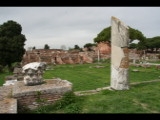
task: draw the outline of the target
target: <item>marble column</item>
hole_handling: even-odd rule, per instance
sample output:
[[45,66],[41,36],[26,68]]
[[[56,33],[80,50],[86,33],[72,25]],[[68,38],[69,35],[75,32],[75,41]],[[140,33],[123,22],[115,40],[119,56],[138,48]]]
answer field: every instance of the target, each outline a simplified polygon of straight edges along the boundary
[[129,53],[128,49],[129,43],[129,27],[126,25],[121,21],[117,18],[112,16],[111,21],[111,88],[117,90],[125,90],[129,89],[128,70],[129,72]]

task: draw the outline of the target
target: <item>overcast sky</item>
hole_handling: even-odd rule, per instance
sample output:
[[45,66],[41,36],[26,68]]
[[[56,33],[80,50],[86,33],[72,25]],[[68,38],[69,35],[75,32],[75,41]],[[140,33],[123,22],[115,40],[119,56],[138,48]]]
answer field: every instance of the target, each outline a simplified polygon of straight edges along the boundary
[[47,44],[49,45],[51,49],[60,49],[62,45],[65,45],[67,49],[72,48],[76,45],[83,47],[87,43],[94,43],[93,39],[97,36],[97,34],[105,28],[111,26],[111,16],[114,16],[118,18],[126,24],[132,28],[140,30],[147,38],[151,37],[160,36],[160,7],[0,7],[0,23],[1,25],[9,20],[17,21],[22,27],[22,34],[24,34],[26,38],[25,46],[26,50],[29,47],[44,48],[44,45]]

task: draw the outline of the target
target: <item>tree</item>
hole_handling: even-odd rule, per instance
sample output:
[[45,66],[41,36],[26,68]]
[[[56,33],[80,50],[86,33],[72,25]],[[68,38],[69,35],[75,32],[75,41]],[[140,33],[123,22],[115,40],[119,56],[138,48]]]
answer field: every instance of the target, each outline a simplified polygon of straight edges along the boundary
[[94,38],[94,42],[97,43],[104,41],[109,41],[110,43],[111,35],[111,27],[108,27],[104,29],[96,36],[98,37]]
[[32,49],[36,49],[35,45]]
[[75,44],[74,49],[80,49],[80,48],[77,44],[76,46]]
[[48,44],[45,44],[44,47],[44,49],[50,49],[50,48]]
[[94,46],[96,46],[96,44],[92,43],[86,43],[84,46],[84,48],[86,48],[90,51],[91,51],[91,47]]
[[129,37],[131,41],[129,42],[131,42],[136,39],[138,39],[140,41],[137,45],[137,49],[142,50],[146,49],[146,38],[141,31],[137,30],[138,29],[134,29],[130,27],[129,28]]
[[24,44],[26,40],[25,35],[21,34],[22,30],[22,28],[20,24],[12,20],[10,20],[6,22],[1,25],[0,26],[0,65],[5,66],[6,66],[6,64],[11,72],[12,63],[17,62],[21,62],[23,55],[25,52],[24,45],[26,44]]
[[135,43],[131,43],[129,46],[130,49],[134,49],[137,48],[137,44]]
[[155,48],[157,53],[157,51],[160,47],[160,36],[158,36],[151,38],[147,38],[146,41],[146,45],[147,49],[151,49],[152,53]]
[[[142,32],[136,29],[134,29],[130,27],[129,28],[129,34],[130,42],[131,42],[136,39],[140,40],[140,41],[137,46],[138,49],[145,49],[146,47],[146,46],[145,42],[146,38],[142,33]],[[111,40],[111,27],[108,27],[104,29],[98,34],[97,33],[97,37],[94,38],[94,42],[97,43],[101,42],[106,41],[110,42]]]

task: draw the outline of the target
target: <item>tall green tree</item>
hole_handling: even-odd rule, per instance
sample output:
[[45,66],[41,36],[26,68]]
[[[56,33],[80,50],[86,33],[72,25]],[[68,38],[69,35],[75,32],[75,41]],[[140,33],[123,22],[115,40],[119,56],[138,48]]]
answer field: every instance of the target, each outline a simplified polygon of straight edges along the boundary
[[10,20],[6,22],[1,25],[0,26],[0,65],[5,66],[6,66],[6,64],[11,72],[12,63],[17,62],[21,62],[23,55],[25,52],[24,45],[26,44],[24,44],[26,40],[25,35],[21,34],[22,30],[22,28],[20,24],[12,20]]
[[[129,36],[130,42],[131,42],[136,39],[140,40],[140,41],[137,46],[138,49],[145,49],[146,43],[145,42],[146,38],[141,31],[138,30],[133,28],[129,27]],[[97,33],[97,37],[94,38],[94,42],[97,43],[101,42],[106,41],[110,42],[111,40],[111,26],[106,28],[104,28],[98,35]]]
[[104,41],[106,41],[110,42],[111,36],[111,27],[106,27],[108,28],[104,28],[101,32],[96,35],[98,36],[94,38],[94,42],[97,43]]
[[160,36],[158,36],[151,38],[147,38],[146,41],[146,45],[147,49],[151,49],[152,53],[155,48],[156,52],[157,52],[157,51],[160,47]]
[[131,42],[136,39],[138,39],[140,41],[137,45],[137,49],[142,50],[146,49],[146,38],[141,31],[138,30],[133,28],[129,27],[129,37],[131,41],[129,42]]
[[45,44],[44,47],[44,49],[50,49],[50,48],[48,44]]

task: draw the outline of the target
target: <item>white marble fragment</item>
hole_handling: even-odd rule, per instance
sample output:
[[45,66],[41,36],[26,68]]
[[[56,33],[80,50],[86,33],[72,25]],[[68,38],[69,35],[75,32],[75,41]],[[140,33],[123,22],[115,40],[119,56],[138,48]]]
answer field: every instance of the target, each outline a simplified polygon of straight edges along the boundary
[[128,49],[129,43],[129,34],[128,29],[130,28],[118,19],[116,17],[112,17],[111,20],[111,53],[111,88],[115,89],[116,90],[125,90],[129,89],[128,74],[128,62],[130,61],[127,61],[128,53],[126,52],[127,53],[123,52]]

